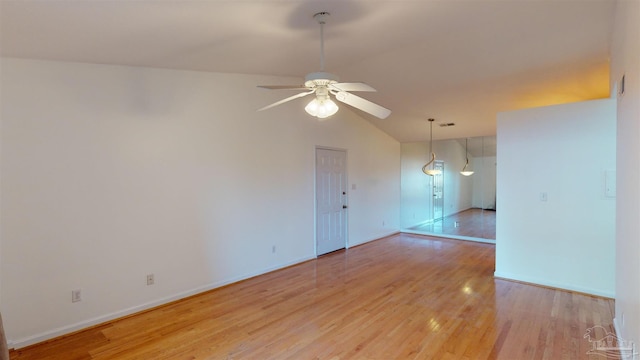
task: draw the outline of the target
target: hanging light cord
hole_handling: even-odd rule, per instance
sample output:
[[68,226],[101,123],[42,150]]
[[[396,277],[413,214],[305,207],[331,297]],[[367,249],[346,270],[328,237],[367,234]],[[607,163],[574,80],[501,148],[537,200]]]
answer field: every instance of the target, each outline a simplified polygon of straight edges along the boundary
[[436,158],[435,153],[431,152],[431,160],[422,167],[422,171],[426,173],[428,166],[434,162]]
[[467,157],[465,165],[462,170],[462,172],[465,172],[467,167],[468,167],[469,162],[468,159]]
[[465,154],[466,162],[464,168],[463,166],[463,170],[464,172],[469,163],[468,156],[468,138],[465,138]]
[[465,138],[465,156],[466,162],[463,168],[460,173],[464,176],[470,176],[475,172],[471,170],[472,171],[467,170],[468,164],[469,166],[468,153],[468,138]]
[[429,151],[431,154],[431,160],[422,167],[422,170],[425,174],[430,175],[427,171],[428,170],[428,166],[432,164],[436,159],[436,156],[432,149],[432,145],[433,141],[432,138],[432,127],[434,119],[432,118],[427,119],[430,123],[430,136],[429,147]]

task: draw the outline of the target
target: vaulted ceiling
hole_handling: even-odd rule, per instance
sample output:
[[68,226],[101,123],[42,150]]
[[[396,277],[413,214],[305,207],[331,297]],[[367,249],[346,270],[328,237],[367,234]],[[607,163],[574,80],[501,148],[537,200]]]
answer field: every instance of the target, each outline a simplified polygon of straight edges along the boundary
[[[379,90],[362,96],[393,110],[385,121],[360,113],[363,117],[401,142],[423,141],[428,138],[427,118],[432,117],[439,123],[456,123],[451,127],[434,127],[434,139],[465,137],[496,134],[496,112],[523,108],[609,97],[609,52],[615,0],[339,0],[213,0],[45,1],[1,0],[0,5],[0,52],[1,56],[193,70],[298,77],[301,85],[305,74],[319,70],[319,26],[312,17],[316,12],[329,11],[331,15],[325,27],[326,70],[349,82],[362,81]],[[294,93],[283,92],[283,98]]]

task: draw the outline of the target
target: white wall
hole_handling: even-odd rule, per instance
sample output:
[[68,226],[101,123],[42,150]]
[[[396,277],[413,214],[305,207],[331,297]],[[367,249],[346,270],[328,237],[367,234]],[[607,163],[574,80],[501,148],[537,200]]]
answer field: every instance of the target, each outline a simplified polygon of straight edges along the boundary
[[401,143],[401,229],[407,229],[422,223],[427,220],[432,218],[431,195],[430,187],[432,183],[430,177],[424,174],[421,169],[424,164],[429,161],[426,156],[429,150],[428,144],[421,142]]
[[484,156],[473,158],[473,170],[476,172],[472,175],[473,179],[473,192],[472,207],[484,209],[496,209],[496,172],[497,160],[495,156]]
[[[464,147],[455,139],[443,140],[434,142],[433,149],[439,160],[445,161],[444,182],[444,208],[445,217],[470,208],[472,204],[473,177],[464,177],[460,173],[466,161],[466,156]],[[476,163],[471,163],[472,167]]]
[[[10,59],[2,59],[1,215],[1,304],[10,346],[19,347],[155,305],[314,257],[314,177],[316,145],[347,149],[349,183],[357,186],[349,197],[349,245],[359,244],[399,231],[400,144],[343,106],[334,118],[321,122],[304,114],[302,100],[259,113],[254,110],[284,97],[285,93],[255,88],[257,84],[288,83],[297,79]],[[71,289],[82,289],[83,302],[71,303]],[[146,287],[145,276],[154,272],[157,284]]]
[[[497,127],[497,156],[499,163],[497,170],[496,276],[610,297],[614,297],[615,241],[615,198],[606,197],[604,189],[605,171],[615,169],[616,126],[615,121],[615,100],[607,99],[499,113]],[[547,201],[541,201],[540,195],[547,192]]]
[[613,89],[625,73],[625,94],[617,99],[617,176],[616,261],[616,283],[615,320],[619,336],[636,344],[636,352],[640,343],[640,260],[640,184],[640,35],[640,1],[618,1],[616,6],[615,21],[613,32],[613,43],[611,51],[611,80]]
[[[432,186],[432,178],[422,172],[422,166],[430,160],[429,144],[425,142],[418,142],[414,143],[402,143],[401,148],[402,157],[401,164],[401,225],[404,230],[432,219],[432,195],[430,187]],[[438,160],[444,161],[444,208],[445,216],[453,214],[470,208],[472,200],[473,177],[465,177],[459,174],[465,163],[465,148],[456,140],[434,140],[433,149]],[[470,158],[470,165],[475,165]]]

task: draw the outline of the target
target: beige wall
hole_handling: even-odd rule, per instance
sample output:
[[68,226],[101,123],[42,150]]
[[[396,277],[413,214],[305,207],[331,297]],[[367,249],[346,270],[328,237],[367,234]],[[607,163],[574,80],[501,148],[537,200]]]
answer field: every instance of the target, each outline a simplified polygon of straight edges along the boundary
[[[349,195],[348,244],[360,244],[399,230],[400,144],[343,106],[334,118],[320,122],[304,113],[302,99],[261,113],[255,110],[287,95],[256,88],[257,84],[290,82],[295,79],[41,61],[2,59],[2,130],[1,237],[2,314],[10,343],[18,347],[178,298],[314,257],[314,177],[316,145],[347,150],[349,183],[357,186]],[[83,301],[71,304],[71,290],[82,289]],[[155,273],[155,286],[146,286],[146,274]]]
[[619,0],[616,5],[615,24],[613,31],[613,43],[611,51],[611,78],[612,88],[618,88],[621,77],[625,75],[625,94],[617,98],[617,171],[616,244],[616,300],[615,319],[619,336],[636,344],[636,353],[640,342],[640,260],[640,181],[640,1],[630,0]]
[[[616,199],[605,194],[605,174],[616,169],[615,153],[616,141],[615,100],[605,99],[507,112],[498,114],[497,157],[499,162],[497,176],[496,276],[511,279],[609,297],[613,297],[615,289],[615,213]],[[545,201],[540,197],[543,192],[547,195]]]

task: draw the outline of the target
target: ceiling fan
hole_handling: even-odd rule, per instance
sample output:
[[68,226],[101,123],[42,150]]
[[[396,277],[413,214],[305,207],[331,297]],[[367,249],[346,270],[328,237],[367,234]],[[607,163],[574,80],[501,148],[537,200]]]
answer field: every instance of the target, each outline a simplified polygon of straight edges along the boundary
[[320,72],[314,72],[306,75],[304,85],[291,85],[257,86],[261,88],[276,90],[304,90],[304,91],[259,109],[258,111],[262,111],[311,94],[315,94],[315,98],[305,107],[305,111],[311,115],[323,119],[328,117],[334,114],[338,111],[338,107],[335,102],[331,100],[331,94],[339,101],[368,113],[381,119],[386,119],[392,111],[365,99],[350,93],[359,91],[366,92],[375,92],[376,90],[367,84],[359,82],[355,83],[340,83],[337,76],[330,73],[324,72],[324,27],[326,20],[330,15],[328,12],[319,12],[313,16],[320,26]]

